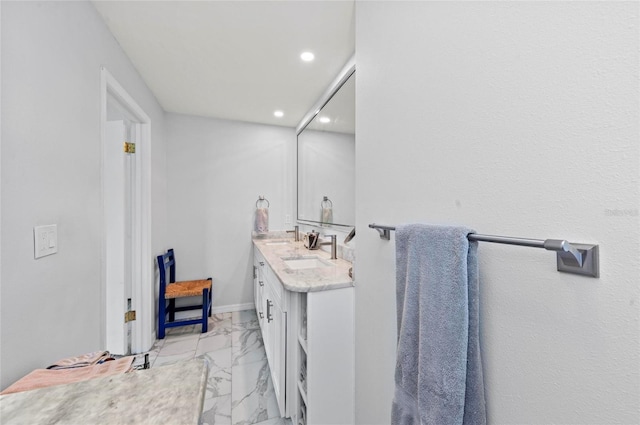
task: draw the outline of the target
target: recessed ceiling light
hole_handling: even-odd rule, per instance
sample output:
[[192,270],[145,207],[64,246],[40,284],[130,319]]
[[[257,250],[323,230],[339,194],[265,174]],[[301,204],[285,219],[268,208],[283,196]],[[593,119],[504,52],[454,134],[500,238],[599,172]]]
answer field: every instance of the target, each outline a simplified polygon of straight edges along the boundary
[[303,52],[300,57],[303,61],[308,62],[313,61],[315,57],[313,53],[309,52]]
[[320,117],[319,120],[320,122],[325,124],[330,122],[331,121],[329,117],[323,116],[324,117]]
[[274,111],[274,116],[279,118],[283,117],[284,114],[283,111],[279,110],[275,110],[277,111]]

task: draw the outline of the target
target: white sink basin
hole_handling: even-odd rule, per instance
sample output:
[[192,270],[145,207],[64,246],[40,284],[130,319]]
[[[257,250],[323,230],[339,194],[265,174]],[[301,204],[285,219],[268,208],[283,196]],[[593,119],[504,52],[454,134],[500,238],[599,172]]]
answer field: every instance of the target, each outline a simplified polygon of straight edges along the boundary
[[275,241],[271,242],[267,242],[264,244],[268,246],[279,245],[285,245],[291,243],[288,241]]
[[307,256],[305,257],[291,257],[283,258],[285,264],[289,269],[296,270],[317,268],[326,267],[330,267],[334,264],[329,263],[322,259],[316,256]]

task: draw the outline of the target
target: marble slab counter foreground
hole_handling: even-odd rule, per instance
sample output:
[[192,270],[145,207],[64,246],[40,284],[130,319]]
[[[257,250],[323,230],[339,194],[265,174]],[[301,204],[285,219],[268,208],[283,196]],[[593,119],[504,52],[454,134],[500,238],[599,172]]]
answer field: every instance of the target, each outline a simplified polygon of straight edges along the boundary
[[103,424],[198,424],[202,411],[208,371],[204,360],[195,359],[170,365],[118,375],[0,396],[0,421],[3,425],[16,424],[67,424],[71,425],[86,424],[98,425]]
[[[254,237],[253,242],[255,246],[262,254],[273,270],[285,289],[295,292],[309,292],[322,291],[355,286],[353,279],[349,275],[349,270],[353,264],[342,259],[331,260],[329,253],[323,250],[307,250],[302,241],[296,242],[292,239],[271,239]],[[304,257],[317,256],[325,262],[333,264],[332,266],[293,270],[287,266],[283,258]],[[273,244],[279,241],[288,241],[284,244]]]

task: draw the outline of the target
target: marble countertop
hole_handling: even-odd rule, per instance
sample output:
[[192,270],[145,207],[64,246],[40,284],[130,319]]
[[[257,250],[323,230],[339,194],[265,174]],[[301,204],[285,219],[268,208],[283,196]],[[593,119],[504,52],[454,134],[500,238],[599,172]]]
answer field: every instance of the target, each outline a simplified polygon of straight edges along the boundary
[[[291,238],[254,238],[253,242],[255,246],[262,254],[273,270],[285,289],[295,292],[309,292],[322,291],[356,286],[348,272],[352,263],[339,258],[335,260],[330,260],[330,253],[323,250],[309,250],[305,248],[302,241],[296,242]],[[331,262],[332,266],[294,270],[287,266],[283,258],[300,257],[308,257],[315,256],[321,258],[326,264]],[[272,244],[286,240],[287,244]]]
[[71,425],[86,424],[199,424],[206,387],[208,369],[203,359],[196,359],[160,367],[69,384],[55,386],[0,396],[0,421],[3,425],[16,424],[67,424]]

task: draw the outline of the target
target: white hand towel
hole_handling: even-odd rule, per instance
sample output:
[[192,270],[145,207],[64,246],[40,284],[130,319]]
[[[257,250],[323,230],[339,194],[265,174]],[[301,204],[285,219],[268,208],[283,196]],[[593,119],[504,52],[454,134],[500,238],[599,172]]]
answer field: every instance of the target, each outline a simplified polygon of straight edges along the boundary
[[333,223],[333,217],[332,208],[322,208],[321,221],[323,223]]
[[255,218],[255,232],[262,234],[268,233],[269,229],[269,212],[268,208],[257,208]]

